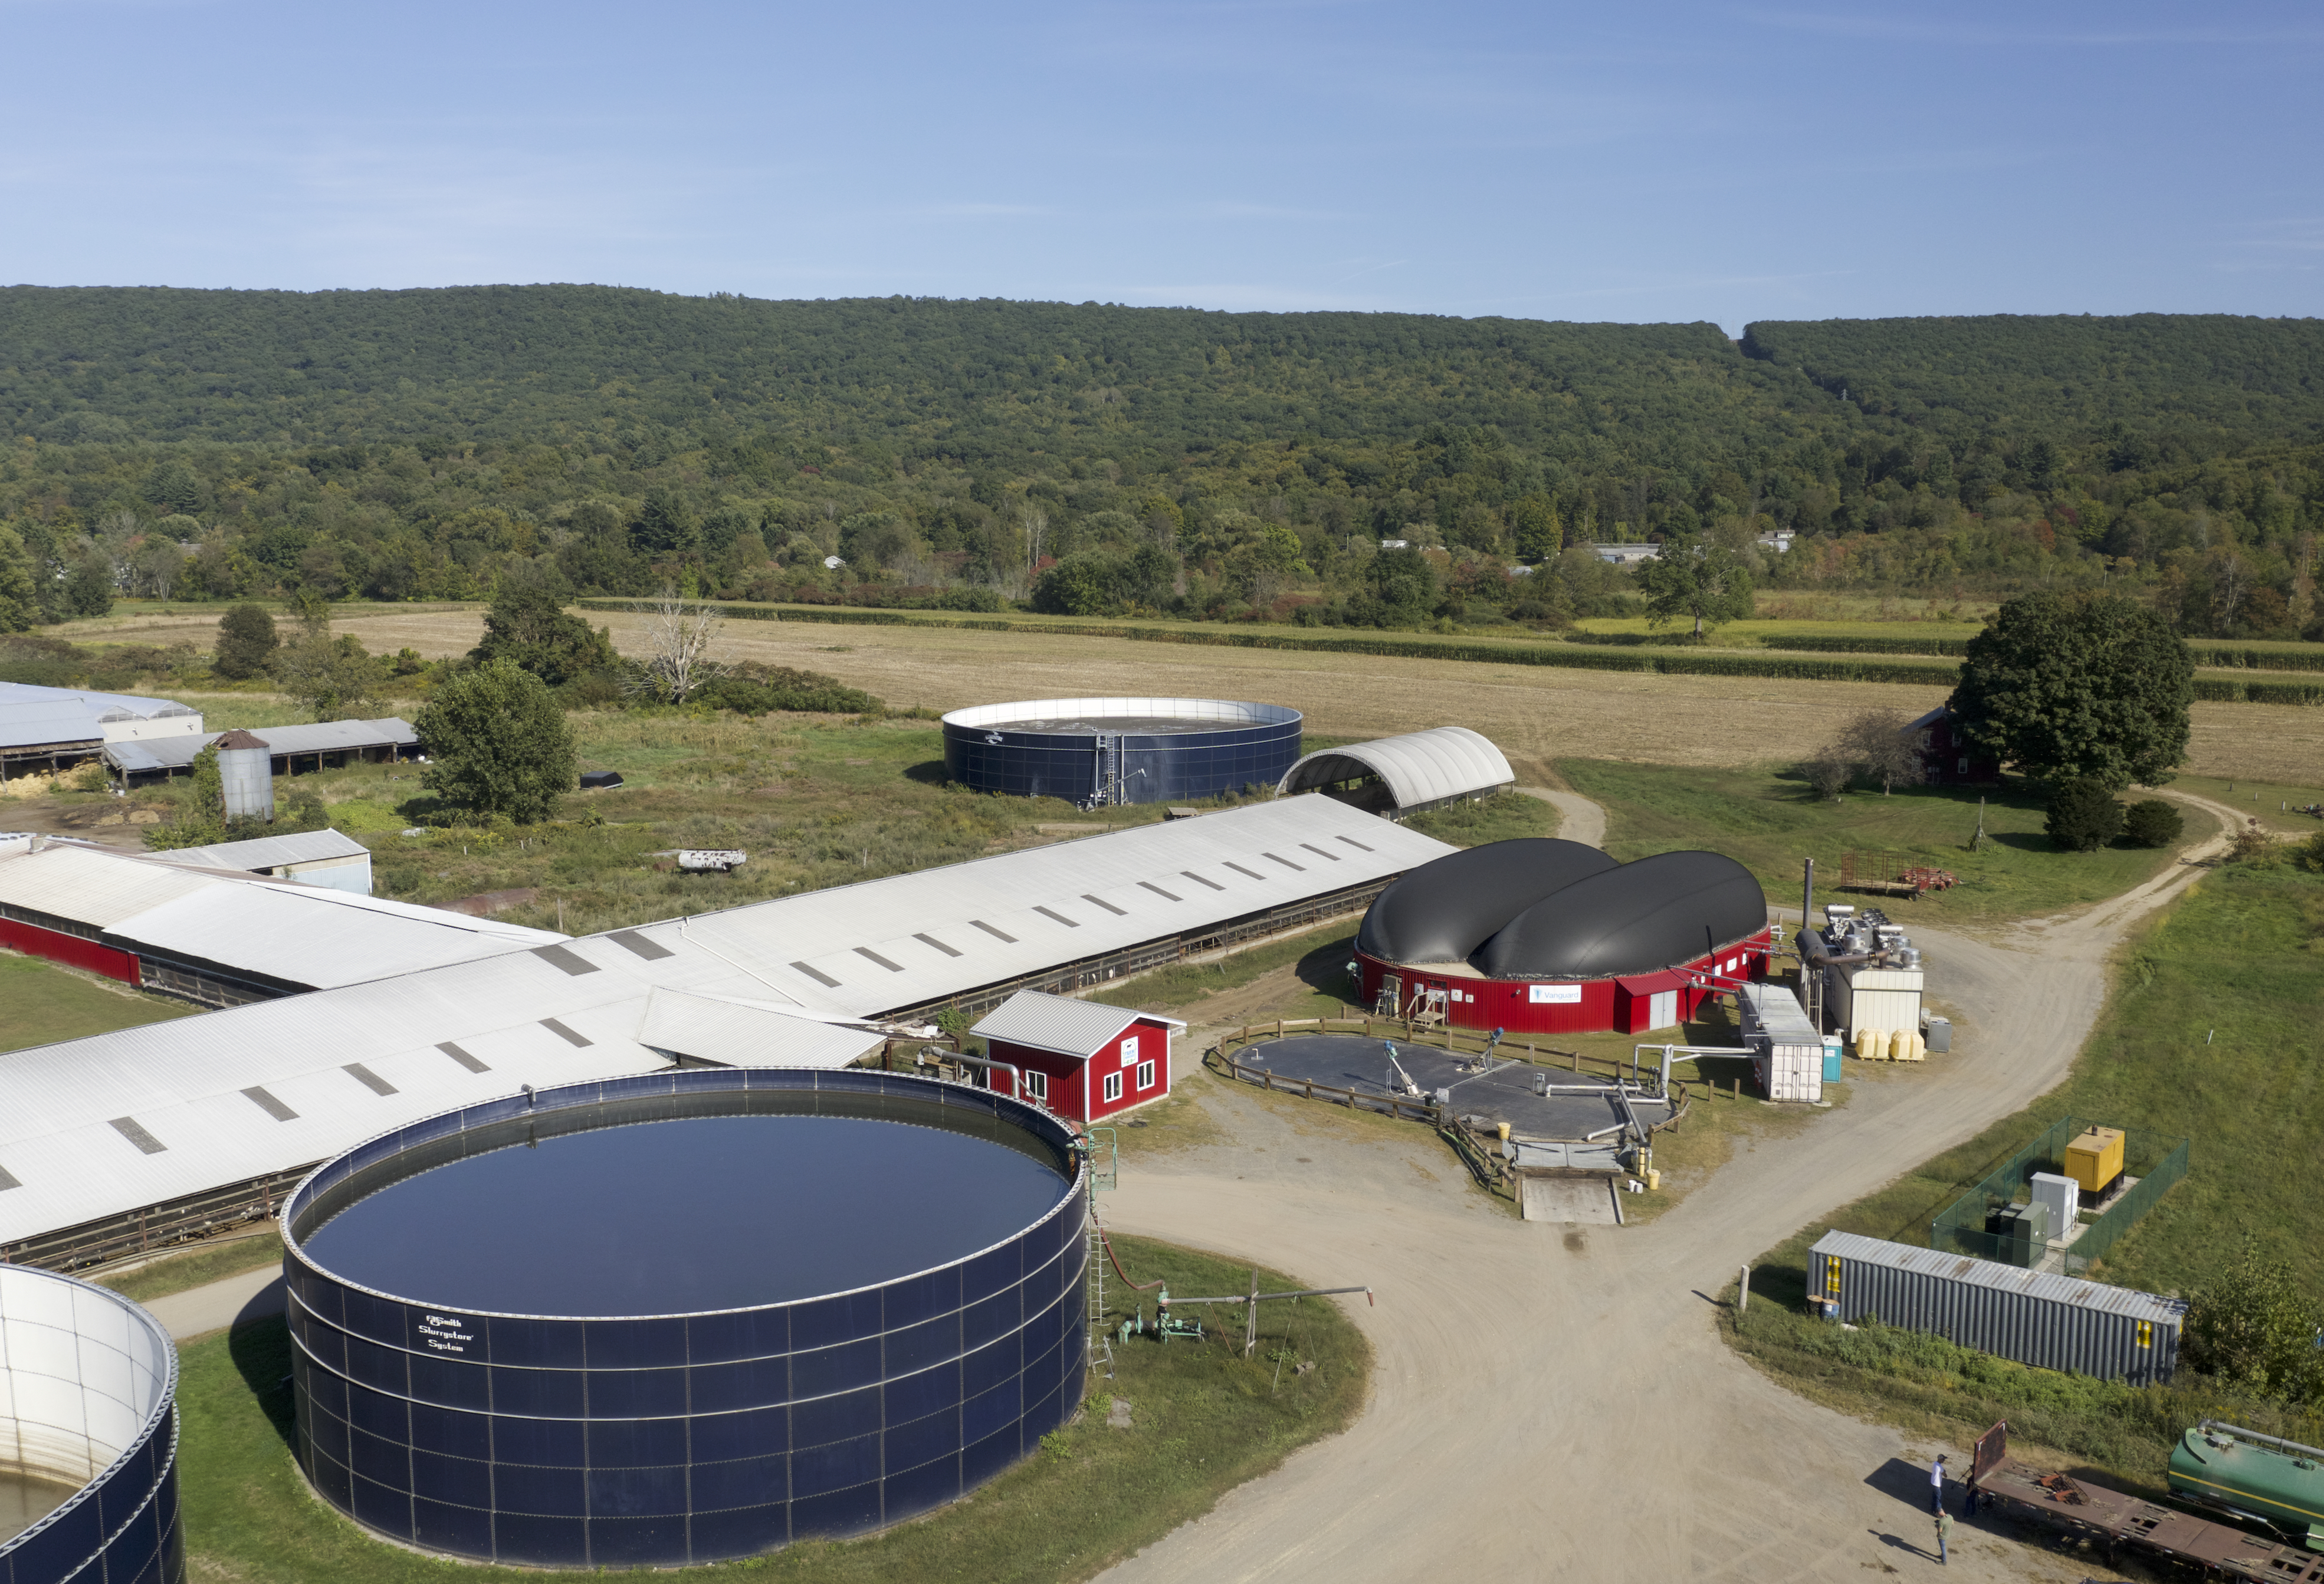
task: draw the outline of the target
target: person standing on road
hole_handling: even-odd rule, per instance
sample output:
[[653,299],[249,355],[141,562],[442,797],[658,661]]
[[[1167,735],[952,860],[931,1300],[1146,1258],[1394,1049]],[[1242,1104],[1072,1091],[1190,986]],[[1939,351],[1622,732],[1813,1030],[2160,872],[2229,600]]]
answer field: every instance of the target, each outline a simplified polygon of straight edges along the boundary
[[1946,1457],[1941,1453],[1935,1459],[1930,1472],[1932,1511],[1932,1515],[1941,1515],[1943,1512],[1943,1495]]
[[1934,1520],[1940,1565],[1949,1565],[1949,1542],[1954,1525],[1955,1521],[1950,1514],[1940,1510]]

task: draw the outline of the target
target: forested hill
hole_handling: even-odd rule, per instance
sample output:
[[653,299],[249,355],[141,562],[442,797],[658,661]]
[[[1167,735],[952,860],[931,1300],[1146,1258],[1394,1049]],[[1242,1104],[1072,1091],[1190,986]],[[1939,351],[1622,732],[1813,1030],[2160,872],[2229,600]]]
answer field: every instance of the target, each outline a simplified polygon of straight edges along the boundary
[[901,299],[765,302],[578,285],[299,294],[144,289],[0,289],[0,630],[100,611],[120,592],[165,597],[477,598],[512,575],[587,594],[680,588],[768,599],[1037,601],[1049,608],[1341,620],[1544,621],[1626,608],[1629,586],[1588,544],[1710,535],[1776,587],[1944,596],[2095,583],[2144,591],[2190,632],[2236,637],[2324,636],[2314,566],[2324,527],[2324,327],[2316,322],[2162,316],[1755,324],[1738,344],[1714,325],[1591,325],[1391,314],[1230,314],[1176,309]]
[[2059,439],[2119,431],[2136,436],[2173,429],[2211,433],[2246,445],[2324,438],[2324,320],[2145,314],[2114,318],[2005,316],[1754,323],[1740,344],[1746,354],[1799,372],[1868,414],[1952,430],[1978,427],[2051,428]]
[[776,431],[846,442],[879,439],[907,451],[1003,461],[1036,452],[1185,451],[1223,441],[1283,437],[1411,439],[1432,424],[1491,425],[1521,442],[1561,433],[1618,431],[1637,449],[1775,438],[1791,406],[1831,402],[1795,372],[1743,359],[1715,325],[1633,327],[1382,314],[1228,314],[1188,310],[936,300],[752,301],[584,285],[318,293],[14,287],[0,295],[0,418],[14,433],[68,442],[140,439],[300,442],[548,439],[632,423]]
[[2043,436],[2066,448],[2107,437],[2209,452],[2324,437],[2324,322],[2186,316],[1938,319],[1753,324],[1738,347],[1711,324],[1624,326],[1393,314],[1233,314],[1176,309],[906,299],[779,301],[558,285],[317,293],[17,287],[0,291],[0,427],[62,443],[179,440],[288,443],[569,439],[645,424],[695,431],[766,431],[1005,465],[1038,454],[1176,456],[1220,443],[1261,440],[1413,440],[1433,426],[1492,426],[1508,440],[1587,461],[1588,439],[1650,467],[1761,453],[1812,435],[1840,446],[1925,428],[1953,438]]

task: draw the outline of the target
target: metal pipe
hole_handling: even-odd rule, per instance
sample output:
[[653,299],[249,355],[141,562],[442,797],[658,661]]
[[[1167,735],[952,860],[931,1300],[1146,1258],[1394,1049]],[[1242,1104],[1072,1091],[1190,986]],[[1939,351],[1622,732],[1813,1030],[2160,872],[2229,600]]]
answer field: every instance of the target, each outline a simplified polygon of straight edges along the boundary
[[1803,933],[1809,930],[1812,918],[1814,878],[1814,859],[1811,856],[1804,860],[1804,873],[1802,924]]
[[977,1057],[960,1051],[948,1052],[946,1059],[964,1065],[1007,1071],[1010,1075],[1012,1086],[1011,1098],[1022,1099],[1022,1076],[1019,1069],[1011,1064],[986,1058]]
[[2307,1456],[2324,1462],[2324,1450],[2246,1430],[2221,1421],[2205,1419],[2200,1422],[2199,1429],[2207,1431],[2216,1429],[2226,1431],[2236,1437]]
[[1168,1301],[1171,1307],[1192,1303],[1240,1303],[1309,1296],[1333,1295],[1363,1292],[1376,1307],[1371,1290],[1366,1286],[1352,1286],[1335,1289],[1312,1289],[1278,1292],[1237,1294],[1216,1297],[1185,1297],[1174,1296]]

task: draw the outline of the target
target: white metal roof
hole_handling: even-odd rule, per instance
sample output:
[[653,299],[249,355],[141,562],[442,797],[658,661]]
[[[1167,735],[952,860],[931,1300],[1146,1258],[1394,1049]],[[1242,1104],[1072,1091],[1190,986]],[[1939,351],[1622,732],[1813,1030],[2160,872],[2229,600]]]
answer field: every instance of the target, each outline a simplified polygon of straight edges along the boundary
[[[315,1162],[374,1135],[455,1107],[540,1087],[654,1070],[667,1065],[664,1049],[737,1065],[840,1067],[880,1044],[881,1036],[760,1008],[751,1010],[750,1040],[717,1047],[671,1026],[652,987],[614,963],[578,976],[540,952],[520,950],[497,958],[0,1055],[0,1242],[23,1238]],[[164,1147],[146,1154],[113,1123],[125,1118]]]
[[1836,1230],[1829,1232],[1810,1251],[2094,1311],[2116,1313],[2134,1319],[2176,1324],[2185,1313],[2187,1302],[2132,1290],[1922,1247],[1902,1245]]
[[36,852],[28,850],[0,855],[0,903],[100,929],[165,903],[218,884],[213,877],[190,874],[170,866],[146,861],[136,856],[88,846],[51,844]]
[[51,845],[41,850],[0,854],[0,903],[96,928],[107,942],[126,949],[194,959],[315,988],[341,986],[567,939],[558,933],[397,902],[179,863],[96,848]]
[[1300,792],[1370,773],[1380,776],[1399,808],[1509,786],[1516,778],[1503,754],[1488,738],[1464,727],[1445,727],[1307,754],[1287,770],[1277,789],[1283,794]]
[[622,931],[686,956],[686,964],[661,963],[660,983],[772,999],[838,1015],[862,1016],[927,1004],[1071,962],[1391,877],[1455,850],[1446,844],[1325,798],[1298,798],[1123,830]]
[[[264,743],[272,755],[333,753],[360,748],[415,746],[419,740],[411,726],[397,717],[373,720],[354,719],[245,729]],[[106,755],[124,771],[136,773],[184,767],[224,733],[212,733],[109,745]]]
[[341,857],[369,857],[369,849],[345,832],[326,829],[160,852],[153,857],[171,864],[256,871],[297,863],[309,863]]
[[[401,1123],[518,1088],[656,1069],[667,1050],[736,1065],[838,1066],[873,1047],[880,1034],[838,1025],[1391,876],[1454,849],[1325,798],[1300,798],[1093,837],[696,917],[526,949],[491,942],[492,957],[0,1056],[0,1169],[23,1186],[0,1190],[0,1242],[23,1238],[312,1162]],[[293,895],[353,910],[403,911],[404,904],[258,879],[224,880],[131,857],[119,861],[221,890]],[[254,968],[290,977],[265,959],[322,971],[289,931],[252,940]],[[128,1117],[168,1147],[144,1155],[111,1123]],[[284,1123],[241,1091],[255,1086],[299,1116]],[[353,1061],[396,1088],[383,1097],[344,1070]],[[479,1075],[438,1047],[448,1041],[492,1070]],[[591,1042],[579,1048],[543,1024],[552,1018]],[[446,914],[453,928],[512,929]],[[46,852],[0,860],[0,868],[47,857]]]
[[1000,1040],[1075,1057],[1088,1057],[1103,1048],[1134,1023],[1143,1018],[1161,1022],[1175,1029],[1185,1028],[1185,1023],[1151,1014],[1027,990],[1018,992],[979,1022],[971,1032],[977,1037]]

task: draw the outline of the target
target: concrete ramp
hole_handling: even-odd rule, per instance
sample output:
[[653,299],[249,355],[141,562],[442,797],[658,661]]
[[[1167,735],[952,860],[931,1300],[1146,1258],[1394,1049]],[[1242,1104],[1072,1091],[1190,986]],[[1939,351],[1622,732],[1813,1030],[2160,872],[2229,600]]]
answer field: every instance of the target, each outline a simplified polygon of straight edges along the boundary
[[1618,1224],[1613,1195],[1615,1179],[1599,1173],[1529,1172],[1521,1173],[1518,1180],[1522,1219],[1528,1221],[1612,1225]]

